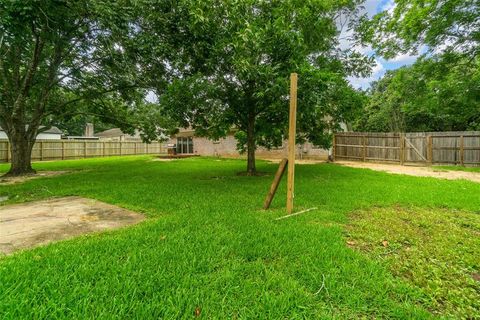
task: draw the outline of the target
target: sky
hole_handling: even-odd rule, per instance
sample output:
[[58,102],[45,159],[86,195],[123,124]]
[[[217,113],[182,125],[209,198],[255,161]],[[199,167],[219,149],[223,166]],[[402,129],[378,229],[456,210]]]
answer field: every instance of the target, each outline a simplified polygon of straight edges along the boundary
[[[372,70],[371,76],[367,78],[363,78],[349,77],[348,79],[355,88],[367,89],[372,81],[374,81],[382,77],[386,71],[396,69],[406,65],[410,65],[414,63],[418,57],[418,55],[414,55],[402,54],[390,60],[386,60],[381,57],[375,55],[375,52],[369,47],[364,47],[355,49],[369,56],[374,56],[377,64]],[[366,0],[364,4],[365,10],[370,17],[377,13],[387,10],[392,10],[394,7],[394,0]],[[348,37],[348,33],[341,34],[340,47],[344,49],[352,46],[351,45],[348,40],[343,38]]]

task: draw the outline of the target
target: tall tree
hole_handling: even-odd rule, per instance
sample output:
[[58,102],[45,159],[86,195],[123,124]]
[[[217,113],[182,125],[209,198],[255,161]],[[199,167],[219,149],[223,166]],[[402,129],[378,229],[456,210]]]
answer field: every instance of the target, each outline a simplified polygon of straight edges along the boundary
[[391,131],[395,132],[416,131],[451,131],[480,130],[480,61],[478,57],[470,63],[470,58],[459,54],[450,53],[428,58],[421,58],[411,66],[405,67],[389,72],[381,79],[374,83],[368,93],[368,101],[362,114],[356,122],[355,129],[363,131]]
[[[220,1],[186,1],[189,15],[183,28],[192,40],[191,45],[178,53],[188,52],[191,59],[184,59],[185,65],[178,66],[181,75],[169,86],[166,93],[160,96],[162,111],[181,125],[194,127],[197,135],[217,138],[225,136],[233,127],[238,131],[236,136],[241,150],[245,150],[247,154],[247,174],[252,175],[256,174],[255,153],[257,146],[273,147],[280,145],[287,134],[288,112],[288,79],[291,72],[299,72],[299,88],[298,129],[300,138],[322,146],[329,146],[329,132],[338,128],[341,121],[348,120],[351,110],[358,106],[359,98],[345,79],[347,74],[368,72],[368,64],[372,61],[354,52],[342,52],[337,49],[337,20],[340,15],[346,15],[355,13],[357,1],[318,1],[308,0],[262,1],[258,0],[236,1],[232,0]],[[195,62],[197,56],[203,57],[203,64],[199,67]]]
[[380,13],[369,19],[365,17],[357,28],[359,39],[365,43],[371,44],[376,51],[388,59],[403,53],[417,54],[420,48],[426,51],[413,66],[387,73],[384,78],[373,85],[363,117],[357,123],[357,129],[381,131],[417,131],[460,130],[478,129],[478,116],[480,112],[478,104],[480,86],[478,84],[480,29],[480,2],[476,0],[394,0],[391,9]]
[[422,46],[426,46],[432,51],[449,51],[462,52],[472,58],[478,55],[480,39],[480,2],[476,0],[394,0],[394,7],[390,10],[384,11],[376,15],[371,19],[365,18],[358,30],[362,40],[371,44],[378,52],[386,57],[393,57],[400,53],[415,52]]
[[139,32],[138,21],[148,5],[148,1],[52,0],[13,0],[0,2],[0,125],[5,131],[12,146],[12,164],[8,175],[17,175],[33,173],[30,158],[36,135],[60,119],[67,120],[79,113],[91,113],[102,116],[105,121],[112,122],[128,131],[132,129],[131,120],[138,103],[142,101],[145,92],[139,89],[136,47],[136,39]]

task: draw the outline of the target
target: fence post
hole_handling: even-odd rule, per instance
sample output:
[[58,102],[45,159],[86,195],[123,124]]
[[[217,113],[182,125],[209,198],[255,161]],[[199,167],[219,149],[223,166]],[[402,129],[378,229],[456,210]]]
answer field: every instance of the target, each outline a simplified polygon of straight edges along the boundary
[[106,142],[104,141],[100,143],[102,143],[102,157],[106,156],[105,155],[105,146]]
[[460,136],[460,162],[461,166],[464,166],[464,136],[462,136],[464,135]]
[[122,150],[123,144],[124,143],[120,142],[120,155],[124,154],[123,153]]
[[40,160],[43,161],[43,142],[41,141],[39,142],[40,148]]
[[367,161],[366,160],[366,135],[363,135],[363,162]]
[[65,158],[65,143],[63,140],[61,144],[62,148],[62,160],[66,159]]
[[85,140],[84,143],[84,158],[87,158],[87,144]]
[[332,161],[335,162],[336,152],[336,135],[334,132],[333,136],[333,140],[332,153]]
[[7,140],[7,148],[6,161],[7,163],[10,161],[11,147],[10,142],[11,141]]
[[427,138],[427,160],[429,165],[432,165],[433,161],[433,137],[430,135],[428,135]]
[[403,165],[404,165],[405,159],[405,134],[401,133],[399,137],[399,156],[400,164]]

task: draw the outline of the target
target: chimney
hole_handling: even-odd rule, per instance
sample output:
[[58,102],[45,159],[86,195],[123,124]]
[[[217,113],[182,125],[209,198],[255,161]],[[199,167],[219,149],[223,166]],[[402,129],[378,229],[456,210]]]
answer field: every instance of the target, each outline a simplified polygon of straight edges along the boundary
[[93,123],[86,123],[84,135],[86,137],[93,137],[94,135],[94,127]]

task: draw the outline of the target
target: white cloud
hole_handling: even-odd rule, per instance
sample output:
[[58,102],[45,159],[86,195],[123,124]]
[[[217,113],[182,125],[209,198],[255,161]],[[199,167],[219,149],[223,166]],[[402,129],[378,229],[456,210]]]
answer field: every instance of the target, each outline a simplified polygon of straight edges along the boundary
[[396,5],[395,1],[393,0],[389,0],[388,2],[383,5],[380,9],[380,11],[388,11],[389,14],[392,14],[394,9],[395,9]]
[[419,55],[401,54],[393,58],[388,60],[390,62],[405,64],[410,64],[416,61],[416,60],[419,56]]
[[147,92],[146,101],[153,103],[158,103],[158,97],[155,92],[154,92],[150,90],[150,91]]
[[426,53],[428,51],[428,47],[426,45],[422,45],[418,50],[418,54],[411,54],[407,53],[403,54],[400,54],[393,58],[388,60],[388,62],[399,63],[403,65],[408,65],[414,63],[421,55]]

